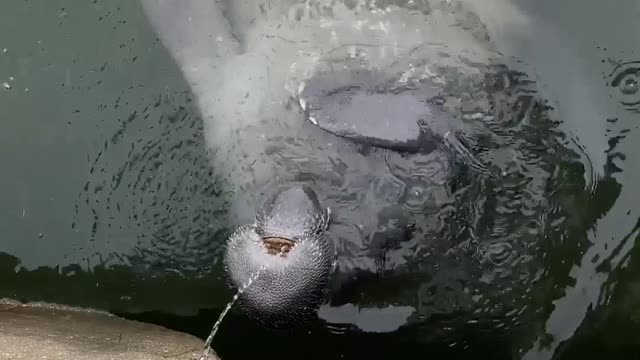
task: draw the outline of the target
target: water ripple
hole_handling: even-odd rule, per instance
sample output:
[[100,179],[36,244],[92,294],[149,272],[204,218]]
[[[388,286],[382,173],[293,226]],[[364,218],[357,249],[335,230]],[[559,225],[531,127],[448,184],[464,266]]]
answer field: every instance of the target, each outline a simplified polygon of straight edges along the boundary
[[611,96],[621,105],[631,112],[640,112],[640,61],[630,61],[617,64],[608,76],[608,86],[611,87],[614,92]]
[[[443,185],[446,201],[442,202],[438,212],[439,224],[426,229],[418,224],[420,253],[427,254],[420,262],[419,268],[432,279],[423,283],[419,291],[420,303],[418,307],[421,318],[425,319],[458,311],[472,311],[479,326],[508,331],[521,323],[525,308],[531,297],[530,289],[545,267],[546,257],[555,245],[546,240],[569,232],[575,217],[575,204],[570,199],[577,189],[566,185],[568,177],[573,177],[576,168],[583,169],[578,156],[566,147],[565,136],[557,128],[558,122],[551,118],[551,108],[537,93],[534,83],[523,73],[511,71],[502,66],[485,68],[485,93],[468,98],[485,98],[490,106],[472,111],[483,115],[466,118],[470,129],[469,141],[485,162],[498,169],[501,176],[486,178],[453,166],[446,168]],[[406,183],[405,208],[410,213],[424,212],[425,204],[433,204],[433,199],[426,195],[438,188],[429,181],[439,172],[415,159],[401,161],[395,158],[389,168],[395,169],[394,174]],[[484,321],[495,316],[499,323]],[[458,108],[461,114],[466,113],[464,104]],[[449,91],[453,94],[458,90],[453,86]],[[571,184],[581,185],[579,181],[571,180]],[[412,171],[421,175],[412,178]]]
[[76,218],[88,210],[92,215],[90,237],[85,244],[78,244],[94,252],[92,264],[130,266],[141,271],[172,272],[185,276],[189,273],[200,273],[217,264],[221,250],[221,245],[229,230],[221,224],[224,218],[220,188],[206,158],[201,121],[189,107],[189,95],[179,94],[163,94],[152,104],[132,111],[107,138],[90,160],[89,176],[76,205]]

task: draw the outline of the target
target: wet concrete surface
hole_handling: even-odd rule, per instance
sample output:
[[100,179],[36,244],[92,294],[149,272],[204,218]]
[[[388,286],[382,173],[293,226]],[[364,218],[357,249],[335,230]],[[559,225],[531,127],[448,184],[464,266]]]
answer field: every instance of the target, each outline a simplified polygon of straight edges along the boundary
[[[0,304],[0,359],[13,360],[27,359],[32,360],[45,359],[54,360],[157,360],[161,359],[188,360],[198,359],[203,349],[203,341],[191,335],[170,330],[160,326],[127,320],[103,312],[41,303],[25,304],[3,300]],[[207,360],[219,360],[218,355],[213,355]]]

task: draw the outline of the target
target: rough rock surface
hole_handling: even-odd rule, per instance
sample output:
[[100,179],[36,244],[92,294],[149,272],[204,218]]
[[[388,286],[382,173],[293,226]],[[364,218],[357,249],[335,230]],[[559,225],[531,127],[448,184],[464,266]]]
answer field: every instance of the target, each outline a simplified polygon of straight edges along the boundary
[[[197,359],[203,350],[203,341],[191,335],[173,331],[156,325],[127,320],[103,312],[46,304],[24,304],[7,301],[0,301],[0,360],[37,360],[41,359],[56,360],[187,360]],[[218,356],[213,356],[208,360],[219,360]]]

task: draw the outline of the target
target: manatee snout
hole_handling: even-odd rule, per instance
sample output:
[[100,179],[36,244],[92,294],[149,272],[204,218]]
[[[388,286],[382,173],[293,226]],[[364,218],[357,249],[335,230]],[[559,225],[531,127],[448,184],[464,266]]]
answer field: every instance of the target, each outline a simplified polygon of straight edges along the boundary
[[326,230],[329,224],[329,210],[322,207],[315,192],[310,187],[294,185],[280,189],[265,202],[258,212],[254,224],[237,229],[229,238],[224,261],[229,280],[235,289],[241,289],[250,282],[238,300],[248,316],[269,327],[287,327],[297,324],[312,315],[322,301],[325,289],[334,266],[335,248],[326,235]]

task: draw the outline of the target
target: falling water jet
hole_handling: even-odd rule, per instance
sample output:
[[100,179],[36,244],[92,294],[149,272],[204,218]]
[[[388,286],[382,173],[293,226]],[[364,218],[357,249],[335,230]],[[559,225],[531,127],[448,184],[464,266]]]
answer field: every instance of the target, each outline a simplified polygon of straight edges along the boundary
[[[241,286],[222,312],[213,327],[210,334],[206,340],[204,345],[204,349],[202,354],[198,360],[209,360],[209,356],[213,339],[223,319],[238,299],[241,294],[257,279],[261,272],[265,270],[269,266],[265,264],[253,274],[249,278],[247,282]],[[290,250],[290,246],[281,246],[277,254],[273,254],[272,248],[268,248],[270,254],[278,256],[284,256]]]
[[[329,226],[331,211],[322,207],[314,190],[307,186],[293,185],[278,189],[271,197],[267,199],[256,215],[255,224],[240,227],[228,238],[224,262],[231,285],[238,290],[219,317],[205,343],[203,354],[199,360],[205,360],[211,349],[211,343],[223,319],[240,297],[245,297],[244,310],[248,316],[268,327],[274,328],[291,326],[304,318],[320,304],[325,287],[335,263],[335,249],[329,239],[324,233]],[[300,265],[309,267],[310,271],[299,271]],[[274,266],[278,271],[269,272]]]
[[211,349],[211,344],[216,333],[223,319],[230,310],[233,305],[238,299],[241,294],[254,282],[262,271],[266,269],[267,266],[265,265],[253,274],[249,279],[246,284],[239,288],[237,292],[232,299],[221,313],[218,319],[214,325],[212,329],[210,334],[206,340],[204,346],[203,354],[200,356],[199,360],[207,360]]

